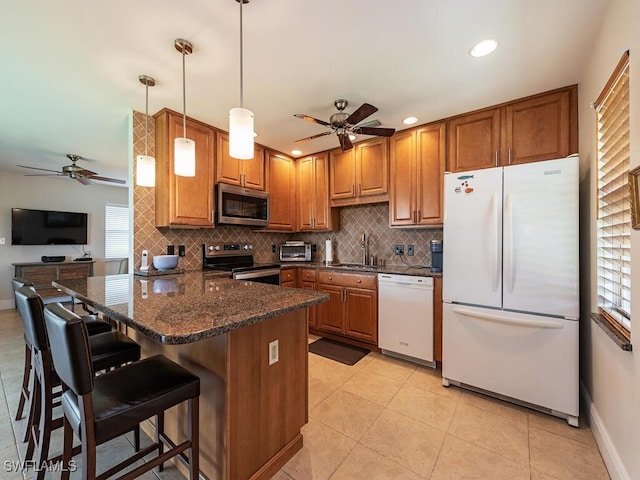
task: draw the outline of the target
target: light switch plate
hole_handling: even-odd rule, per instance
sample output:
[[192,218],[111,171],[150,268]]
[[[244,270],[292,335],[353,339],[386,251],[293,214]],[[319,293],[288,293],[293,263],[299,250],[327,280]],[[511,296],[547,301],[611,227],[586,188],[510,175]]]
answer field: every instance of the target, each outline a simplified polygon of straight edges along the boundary
[[0,245],[5,245],[6,241],[4,237],[0,238]]
[[275,340],[269,343],[269,365],[273,365],[279,361],[279,340]]

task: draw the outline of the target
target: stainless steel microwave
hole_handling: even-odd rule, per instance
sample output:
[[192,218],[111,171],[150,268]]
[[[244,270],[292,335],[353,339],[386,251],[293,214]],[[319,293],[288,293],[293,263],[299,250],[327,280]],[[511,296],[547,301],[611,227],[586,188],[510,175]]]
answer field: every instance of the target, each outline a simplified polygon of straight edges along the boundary
[[287,241],[280,246],[280,261],[311,261],[311,257],[312,249],[311,244],[300,241]]
[[222,224],[263,226],[267,226],[269,222],[269,194],[270,193],[221,183],[216,186],[217,190],[217,223]]

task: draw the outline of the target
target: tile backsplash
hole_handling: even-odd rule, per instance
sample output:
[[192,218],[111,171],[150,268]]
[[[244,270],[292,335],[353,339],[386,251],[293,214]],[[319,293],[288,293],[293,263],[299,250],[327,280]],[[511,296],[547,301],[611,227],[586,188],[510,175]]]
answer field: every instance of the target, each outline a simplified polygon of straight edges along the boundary
[[[366,232],[368,238],[369,254],[383,260],[389,265],[403,263],[400,256],[393,256],[393,246],[397,244],[406,246],[404,260],[408,264],[426,266],[430,265],[429,240],[442,238],[442,229],[398,229],[389,227],[388,203],[346,207],[341,208],[341,230],[334,232],[308,233],[275,233],[255,231],[252,227],[236,226],[222,226],[211,229],[181,229],[159,228],[154,227],[155,211],[155,188],[135,186],[133,191],[134,217],[134,267],[140,266],[140,252],[146,248],[151,256],[165,254],[169,245],[185,245],[187,255],[181,260],[180,267],[187,269],[200,269],[202,264],[202,243],[253,243],[255,261],[260,263],[277,261],[280,243],[292,239],[310,242],[317,246],[317,251],[313,255],[313,261],[325,261],[325,240],[332,239],[335,262],[362,262],[361,235]],[[144,153],[144,113],[133,112],[134,156]],[[154,155],[155,123],[153,117],[149,117],[149,128],[148,149],[150,155]],[[415,255],[410,257],[406,255],[407,245],[414,245]],[[276,253],[272,253],[272,245],[276,245]]]

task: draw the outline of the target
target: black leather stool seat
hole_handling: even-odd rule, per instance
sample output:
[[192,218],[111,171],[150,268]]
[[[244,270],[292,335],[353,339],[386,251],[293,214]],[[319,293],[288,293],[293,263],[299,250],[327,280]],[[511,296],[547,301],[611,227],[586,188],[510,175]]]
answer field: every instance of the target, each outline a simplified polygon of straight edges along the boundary
[[[92,393],[96,443],[99,444],[126,433],[144,420],[187,400],[199,396],[200,378],[161,355],[141,360],[133,364],[96,377]],[[80,410],[77,396],[69,389],[62,396],[63,409],[74,431],[80,432]]]
[[105,321],[97,319],[97,315],[91,314],[81,316],[87,327],[88,334],[91,336],[97,334],[111,332],[112,328],[111,324]]
[[89,336],[92,363],[94,372],[110,368],[139,360],[141,355],[141,350],[139,345],[127,336],[117,331],[111,331],[109,332]]

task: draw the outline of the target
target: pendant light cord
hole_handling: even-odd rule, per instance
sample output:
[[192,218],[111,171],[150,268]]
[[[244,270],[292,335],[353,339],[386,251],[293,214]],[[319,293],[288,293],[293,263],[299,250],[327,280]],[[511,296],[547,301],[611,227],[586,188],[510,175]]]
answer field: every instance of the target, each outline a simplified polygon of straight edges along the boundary
[[148,156],[148,87],[149,89],[148,83],[144,86],[146,86],[145,113],[145,156]]
[[186,97],[185,62],[185,45],[182,45],[182,59],[183,81],[183,138],[186,138]]
[[240,6],[240,104],[241,108],[244,108],[243,101],[243,6],[244,0],[239,0]]

